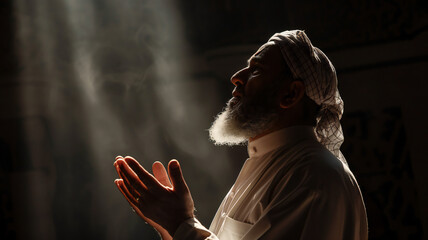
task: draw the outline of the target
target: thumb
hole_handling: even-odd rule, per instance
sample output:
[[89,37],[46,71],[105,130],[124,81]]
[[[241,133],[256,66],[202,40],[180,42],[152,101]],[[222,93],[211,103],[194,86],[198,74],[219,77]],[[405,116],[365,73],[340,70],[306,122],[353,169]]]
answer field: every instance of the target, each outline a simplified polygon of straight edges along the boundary
[[169,174],[173,187],[174,190],[179,193],[187,193],[189,190],[187,185],[184,179],[179,162],[176,160],[174,159],[170,161],[168,165],[168,170]]

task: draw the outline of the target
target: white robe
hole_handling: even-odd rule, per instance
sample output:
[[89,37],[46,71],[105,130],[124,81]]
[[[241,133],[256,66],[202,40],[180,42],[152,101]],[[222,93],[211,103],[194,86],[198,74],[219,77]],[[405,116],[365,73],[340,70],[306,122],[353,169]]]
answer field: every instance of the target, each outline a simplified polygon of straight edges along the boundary
[[174,239],[178,240],[221,239],[219,240],[249,239],[324,239],[328,240],[343,239],[351,240],[366,239],[368,234],[366,213],[364,204],[357,181],[346,164],[339,160],[317,141],[312,127],[296,126],[277,131],[262,137],[249,143],[248,148],[249,157],[243,166],[236,181],[221,204],[208,230],[195,219],[190,219],[181,224],[174,235]]

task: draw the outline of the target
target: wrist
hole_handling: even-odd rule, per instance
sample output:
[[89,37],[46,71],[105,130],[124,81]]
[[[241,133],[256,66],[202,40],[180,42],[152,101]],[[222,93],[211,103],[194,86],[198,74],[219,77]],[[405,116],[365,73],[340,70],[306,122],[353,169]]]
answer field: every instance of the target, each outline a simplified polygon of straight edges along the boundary
[[188,217],[180,218],[182,219],[178,221],[173,224],[166,229],[171,236],[174,236],[175,233],[180,226],[181,225],[190,219],[192,219],[196,216],[192,215],[190,216],[186,216]]

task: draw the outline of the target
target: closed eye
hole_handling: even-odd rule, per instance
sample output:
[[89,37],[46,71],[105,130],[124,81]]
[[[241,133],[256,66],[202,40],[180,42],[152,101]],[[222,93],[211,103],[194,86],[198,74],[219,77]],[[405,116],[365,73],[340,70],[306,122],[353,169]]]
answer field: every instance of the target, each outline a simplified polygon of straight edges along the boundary
[[261,73],[261,69],[258,67],[253,67],[253,70],[252,68],[251,73],[253,76],[258,75]]

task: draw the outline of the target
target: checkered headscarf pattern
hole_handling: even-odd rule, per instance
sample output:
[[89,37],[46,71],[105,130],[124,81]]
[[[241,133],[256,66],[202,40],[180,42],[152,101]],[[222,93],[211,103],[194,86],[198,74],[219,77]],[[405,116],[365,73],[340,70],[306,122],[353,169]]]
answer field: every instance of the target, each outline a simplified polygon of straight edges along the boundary
[[344,138],[340,122],[343,113],[344,105],[343,101],[340,96],[337,86],[337,80],[335,68],[325,54],[319,49],[313,46],[305,33],[300,30],[293,30],[274,34],[269,40],[280,47],[283,56],[295,79],[301,79],[305,85],[307,96],[321,106],[320,112],[317,118],[317,124],[315,128],[315,133],[319,141],[339,159],[346,164],[346,160],[339,149],[344,140]]

